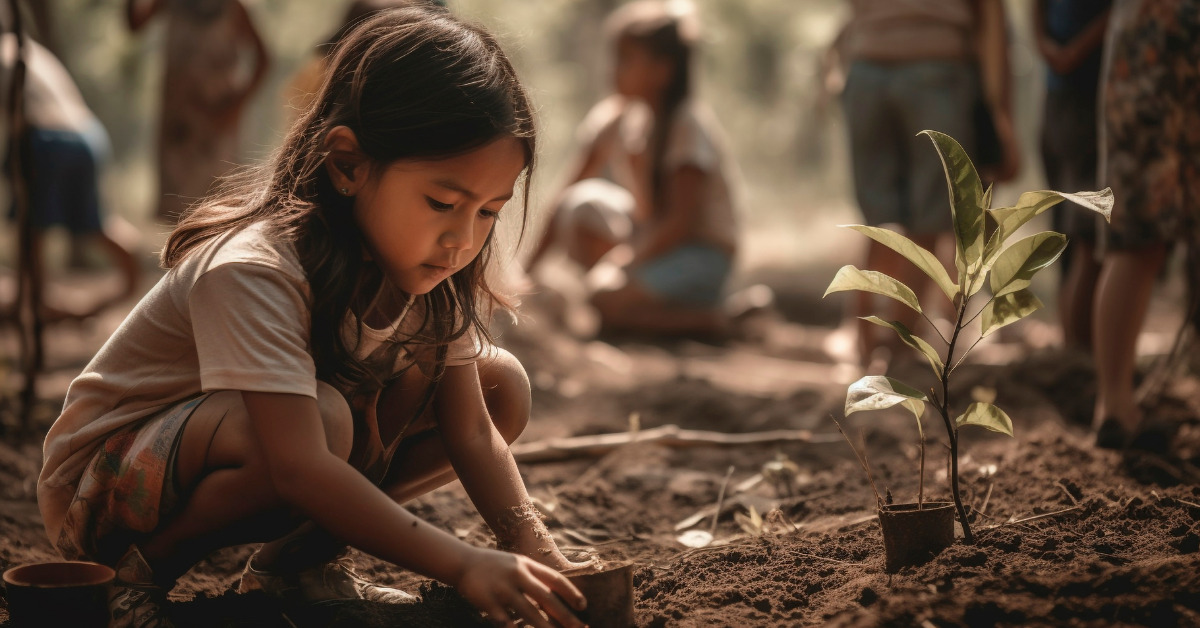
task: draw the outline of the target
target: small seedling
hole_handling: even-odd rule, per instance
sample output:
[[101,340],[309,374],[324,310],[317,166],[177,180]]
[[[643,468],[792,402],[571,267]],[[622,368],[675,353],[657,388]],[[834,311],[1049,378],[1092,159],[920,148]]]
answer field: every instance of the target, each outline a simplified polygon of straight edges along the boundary
[[[959,492],[958,462],[959,428],[974,425],[1013,436],[1011,417],[991,402],[974,401],[952,419],[950,376],[982,338],[1033,313],[1043,305],[1028,287],[1034,275],[1054,262],[1068,244],[1062,233],[1045,231],[1008,243],[1021,226],[1065,199],[1110,218],[1113,201],[1111,190],[1072,193],[1037,191],[1022,193],[1014,207],[991,208],[992,187],[984,190],[974,166],[960,145],[950,136],[934,131],[921,131],[930,138],[941,159],[947,179],[955,244],[956,281],[932,253],[892,230],[861,225],[846,225],[905,257],[929,276],[954,307],[954,326],[948,339],[930,323],[946,350],[941,351],[897,321],[887,321],[875,316],[863,317],[868,322],[895,330],[901,341],[926,359],[941,389],[930,388],[929,395],[889,376],[865,376],[848,387],[844,415],[900,405],[915,415],[920,442],[920,484],[918,504],[923,502],[925,435],[920,420],[927,402],[933,404],[945,427],[949,443],[951,493],[966,542],[975,542]],[[824,294],[850,290],[866,291],[895,299],[928,319],[915,292],[903,283],[882,273],[847,265],[840,269]],[[970,304],[986,284],[991,294],[978,310]],[[980,322],[972,344],[960,350],[969,338],[963,334],[977,318]]]

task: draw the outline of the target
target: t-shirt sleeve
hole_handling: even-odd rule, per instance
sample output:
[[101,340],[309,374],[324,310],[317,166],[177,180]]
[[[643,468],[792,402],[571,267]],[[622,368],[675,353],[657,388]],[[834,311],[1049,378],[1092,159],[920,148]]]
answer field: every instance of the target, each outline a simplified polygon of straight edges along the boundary
[[481,341],[475,332],[472,330],[451,342],[447,348],[447,366],[459,366],[473,363],[485,358],[488,354],[489,345]]
[[665,166],[672,169],[688,165],[694,166],[706,172],[713,172],[718,169],[720,161],[720,153],[714,139],[705,131],[694,117],[686,114],[676,120],[663,160]]
[[235,390],[298,394],[316,398],[316,371],[309,347],[310,314],[302,283],[279,270],[258,264],[226,263],[205,272],[195,283],[188,296],[188,303],[198,356],[202,391]]

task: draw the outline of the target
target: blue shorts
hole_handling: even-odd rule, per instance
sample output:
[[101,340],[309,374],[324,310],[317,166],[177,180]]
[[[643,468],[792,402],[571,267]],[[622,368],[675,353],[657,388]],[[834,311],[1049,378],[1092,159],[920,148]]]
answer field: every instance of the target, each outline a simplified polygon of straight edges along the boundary
[[643,289],[665,301],[694,306],[712,306],[718,304],[721,300],[725,283],[732,269],[732,261],[726,252],[709,244],[694,243],[681,246],[660,256],[633,270],[634,277]]
[[[40,231],[55,226],[62,226],[73,234],[85,234],[98,233],[102,227],[98,181],[98,165],[107,150],[107,136],[99,125],[85,134],[73,131],[28,128],[28,149],[23,167],[27,176],[30,217],[33,228]],[[10,213],[10,218],[15,218],[15,206]]]

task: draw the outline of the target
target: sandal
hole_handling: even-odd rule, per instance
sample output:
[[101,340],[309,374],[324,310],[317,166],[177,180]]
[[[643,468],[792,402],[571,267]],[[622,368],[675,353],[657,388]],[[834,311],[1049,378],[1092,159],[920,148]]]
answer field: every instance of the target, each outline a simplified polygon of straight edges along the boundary
[[1178,427],[1176,423],[1160,419],[1146,419],[1142,423],[1129,440],[1127,448],[1137,452],[1148,453],[1162,456],[1169,453]]
[[1100,448],[1114,450],[1121,450],[1125,449],[1130,440],[1130,436],[1120,422],[1115,417],[1109,416],[1102,421],[1096,431],[1095,439],[1095,445]]

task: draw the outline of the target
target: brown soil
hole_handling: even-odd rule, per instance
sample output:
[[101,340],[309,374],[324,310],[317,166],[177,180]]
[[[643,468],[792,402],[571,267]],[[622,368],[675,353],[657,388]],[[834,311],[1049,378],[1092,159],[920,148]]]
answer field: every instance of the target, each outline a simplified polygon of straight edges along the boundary
[[[812,429],[818,443],[769,446],[669,448],[639,442],[603,456],[521,466],[531,493],[537,499],[560,546],[594,548],[604,560],[634,562],[635,616],[638,626],[782,626],[818,624],[835,626],[1200,625],[1200,491],[1195,466],[1200,460],[1200,381],[1194,375],[1176,375],[1152,409],[1184,423],[1175,458],[1130,460],[1091,447],[1085,425],[1095,378],[1086,362],[1020,341],[980,346],[977,360],[964,366],[954,396],[963,400],[977,387],[991,388],[1014,422],[1017,438],[964,430],[961,477],[977,543],[958,542],[928,563],[890,576],[883,571],[882,543],[868,481],[828,416],[840,416],[849,371],[828,355],[824,344],[832,330],[765,317],[755,321],[748,338],[719,345],[691,342],[587,344],[530,322],[507,330],[502,339],[525,363],[535,385],[533,421],[521,441],[627,430],[635,412],[643,429],[661,425],[738,432],[772,429]],[[422,602],[408,607],[360,603],[302,609],[286,608],[260,596],[232,593],[249,546],[221,551],[192,570],[173,592],[173,613],[183,626],[476,625],[479,618],[447,588],[364,555],[355,558],[363,574],[422,594]],[[40,451],[36,440],[0,444],[0,567],[52,558],[32,496]],[[910,416],[880,413],[852,416],[848,422],[855,439],[861,428],[877,482],[900,502],[914,499],[917,492],[915,430]],[[490,534],[457,484],[410,503],[413,512],[473,543],[491,544]],[[68,382],[113,323],[102,321],[61,333],[51,378]],[[710,546],[690,549],[677,541],[677,524],[716,503],[724,485],[726,496]],[[943,445],[930,444],[925,498],[948,499]],[[785,457],[800,469],[791,482],[753,481],[768,465]],[[919,384],[919,364],[892,368],[901,379]],[[40,430],[62,397],[45,402]],[[750,507],[765,518],[761,526],[747,524]],[[707,516],[690,527],[708,531],[713,522]],[[926,418],[927,434],[942,431],[934,419]]]

